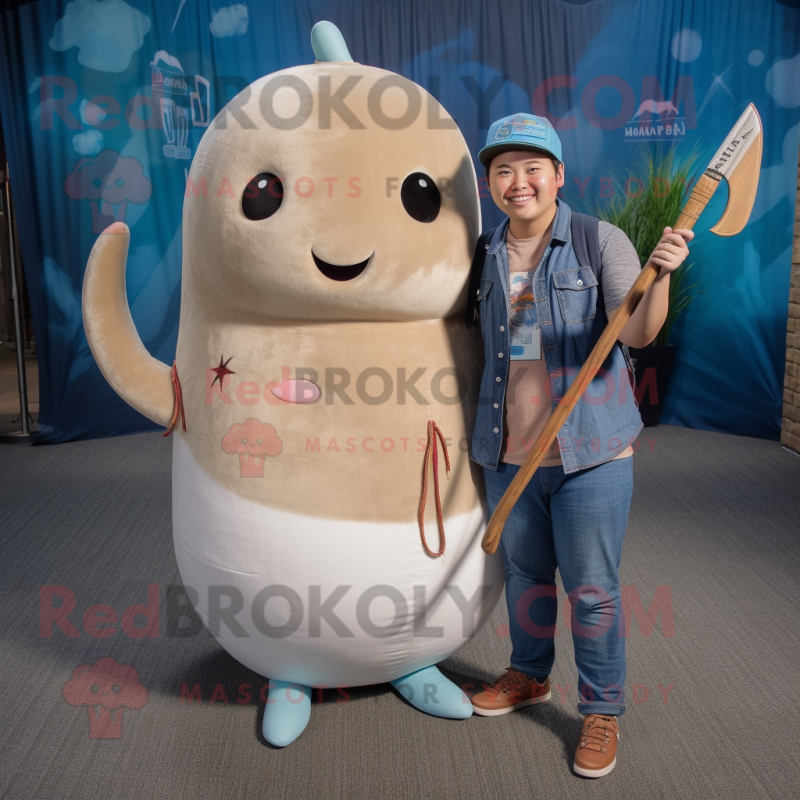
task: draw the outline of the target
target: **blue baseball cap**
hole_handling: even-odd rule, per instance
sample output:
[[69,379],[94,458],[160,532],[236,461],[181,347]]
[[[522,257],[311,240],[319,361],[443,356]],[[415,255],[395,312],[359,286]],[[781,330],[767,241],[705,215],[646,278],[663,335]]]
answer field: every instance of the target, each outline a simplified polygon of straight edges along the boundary
[[524,113],[518,113],[503,118],[493,123],[489,129],[485,146],[480,150],[478,157],[484,167],[488,167],[494,157],[502,152],[531,149],[545,152],[562,162],[562,151],[560,139],[547,119]]

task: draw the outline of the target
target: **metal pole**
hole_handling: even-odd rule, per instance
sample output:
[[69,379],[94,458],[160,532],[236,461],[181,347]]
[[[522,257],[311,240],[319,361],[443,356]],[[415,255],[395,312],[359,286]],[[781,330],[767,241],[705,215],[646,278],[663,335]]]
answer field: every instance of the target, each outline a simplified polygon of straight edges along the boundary
[[15,323],[15,339],[17,363],[20,408],[21,430],[22,436],[30,436],[27,393],[27,379],[25,365],[24,345],[21,320],[21,301],[17,279],[16,251],[15,246],[16,240],[15,233],[16,221],[11,198],[8,164],[6,161],[5,170],[5,200],[7,217],[13,304]]

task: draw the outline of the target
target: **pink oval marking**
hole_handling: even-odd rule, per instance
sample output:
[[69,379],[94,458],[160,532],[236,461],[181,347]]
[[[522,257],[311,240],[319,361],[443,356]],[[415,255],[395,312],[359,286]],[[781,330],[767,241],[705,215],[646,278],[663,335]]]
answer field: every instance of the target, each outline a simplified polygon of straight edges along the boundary
[[276,397],[284,402],[301,404],[314,402],[320,397],[321,393],[319,387],[314,383],[308,380],[302,379],[292,379],[283,381],[272,388],[271,393]]

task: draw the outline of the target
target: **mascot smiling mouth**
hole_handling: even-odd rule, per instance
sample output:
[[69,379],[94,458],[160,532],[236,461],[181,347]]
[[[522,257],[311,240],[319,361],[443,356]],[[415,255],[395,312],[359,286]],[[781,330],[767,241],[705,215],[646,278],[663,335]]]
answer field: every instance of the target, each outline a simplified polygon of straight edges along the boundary
[[356,264],[348,265],[333,265],[321,259],[314,254],[312,249],[312,256],[317,267],[322,273],[327,278],[338,281],[348,281],[358,276],[363,272],[374,253],[365,260]]

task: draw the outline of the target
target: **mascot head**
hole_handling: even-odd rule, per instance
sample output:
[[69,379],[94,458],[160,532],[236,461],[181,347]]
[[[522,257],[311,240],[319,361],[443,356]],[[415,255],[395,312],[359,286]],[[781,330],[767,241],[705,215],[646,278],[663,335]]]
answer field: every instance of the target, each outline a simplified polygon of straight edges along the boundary
[[458,312],[463,304],[471,254],[479,229],[479,210],[474,170],[467,146],[454,121],[432,95],[403,76],[353,62],[337,27],[322,21],[311,31],[316,63],[279,71],[253,83],[223,107],[203,137],[189,173],[191,182],[184,208],[184,281],[222,313],[249,313],[258,317],[304,320],[398,320],[443,318]]

